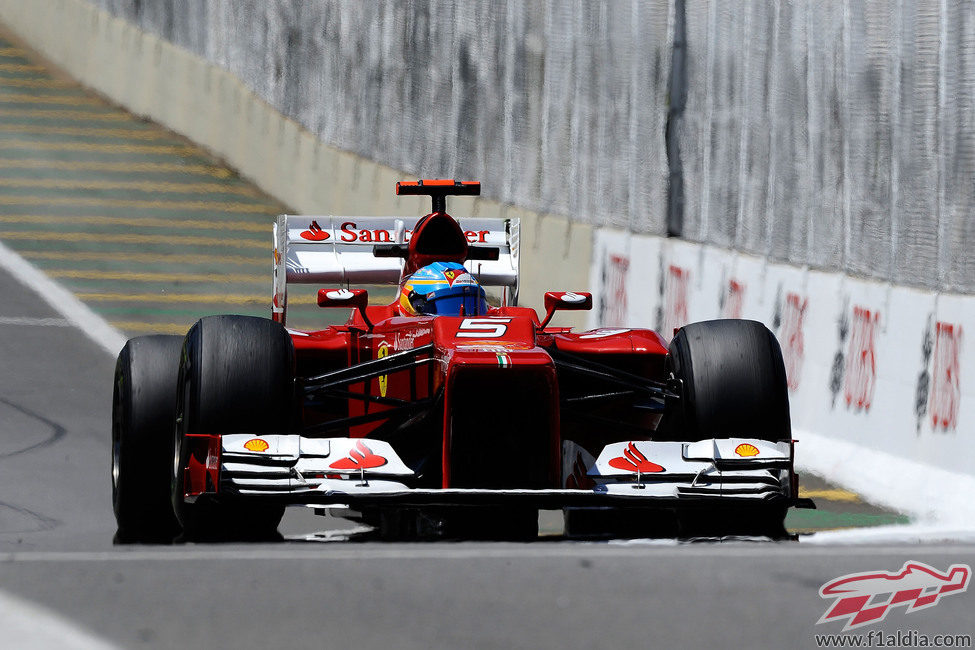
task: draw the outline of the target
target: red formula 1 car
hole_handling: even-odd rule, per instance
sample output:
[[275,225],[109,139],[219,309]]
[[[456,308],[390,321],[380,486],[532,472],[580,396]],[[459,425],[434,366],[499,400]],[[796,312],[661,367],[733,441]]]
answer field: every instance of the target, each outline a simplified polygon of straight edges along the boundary
[[[557,311],[591,309],[591,294],[554,290],[544,295],[545,314],[517,305],[519,244],[517,220],[455,219],[446,213],[446,195],[478,195],[480,184],[431,180],[397,184],[397,194],[431,195],[434,210],[420,219],[280,216],[275,224],[273,317],[215,316],[200,319],[184,337],[148,336],[131,339],[118,356],[113,411],[113,498],[120,542],[161,542],[179,535],[194,539],[273,539],[285,505],[309,506],[371,524],[386,538],[467,537],[527,539],[537,536],[538,509],[564,510],[566,536],[787,535],[782,521],[789,506],[812,506],[798,498],[786,381],[780,349],[772,333],[757,321],[721,320],[686,325],[669,342],[648,329],[598,329],[579,333],[557,325]],[[286,329],[287,285],[295,282],[334,285],[398,283],[399,293],[391,305],[369,306],[365,289],[322,288],[317,295],[320,307],[352,309],[347,323],[312,332]],[[489,305],[482,285],[502,287],[500,306]]]

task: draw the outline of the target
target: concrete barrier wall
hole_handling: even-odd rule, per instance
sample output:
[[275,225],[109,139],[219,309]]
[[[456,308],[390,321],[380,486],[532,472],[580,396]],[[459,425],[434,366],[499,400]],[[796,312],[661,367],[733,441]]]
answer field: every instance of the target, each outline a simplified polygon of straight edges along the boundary
[[681,237],[798,264],[937,291],[975,292],[975,137],[971,99],[975,90],[975,4],[968,0],[862,0],[841,2],[742,0],[674,0],[677,6],[686,5],[687,98],[676,129],[682,165],[684,214]]
[[498,200],[596,225],[661,236],[666,234],[793,263],[934,290],[975,293],[975,227],[968,217],[975,209],[975,140],[969,100],[975,93],[975,6],[970,0],[862,0],[858,2],[677,0],[391,0],[371,3],[323,0],[86,0],[236,74],[263,99],[331,145],[416,174],[492,179],[485,194]]
[[87,0],[121,18],[230,70],[267,102],[314,133],[323,142],[415,174],[491,179],[484,196],[539,212],[565,215],[576,221],[663,234],[668,167],[665,141],[673,0],[508,0],[443,0],[368,2],[333,0]]
[[[394,183],[413,176],[326,144],[259,98],[232,73],[81,0],[0,0],[0,20],[33,48],[85,85],[132,111],[160,123],[202,145],[294,211],[308,214],[405,215],[421,214],[429,209],[428,199],[395,197]],[[480,197],[471,203],[466,199],[455,199],[452,210],[456,215],[514,217],[522,219],[522,304],[541,308],[543,291],[560,288],[580,290],[586,288],[592,248],[592,226],[559,216],[532,211]],[[565,316],[566,323],[581,324],[585,316],[574,314]],[[489,184],[495,179],[485,178],[477,179]]]
[[[975,347],[966,342],[966,334],[975,331],[975,297],[931,292],[770,262],[766,259],[694,243],[599,228],[595,235],[591,287],[598,297],[589,326],[618,327],[647,322],[665,334],[684,323],[717,318],[747,318],[762,321],[777,335],[782,347],[789,383],[793,424],[800,442],[797,454],[805,467],[855,485],[877,500],[905,507],[905,497],[920,514],[954,498],[965,512],[975,514],[967,491],[958,488],[975,489],[975,380]],[[808,449],[800,443],[805,437],[813,441]]]

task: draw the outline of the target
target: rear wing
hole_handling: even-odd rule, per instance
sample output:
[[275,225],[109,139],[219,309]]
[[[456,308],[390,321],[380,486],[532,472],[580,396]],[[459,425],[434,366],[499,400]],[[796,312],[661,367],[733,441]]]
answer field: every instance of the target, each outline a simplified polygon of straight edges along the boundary
[[[279,322],[285,322],[288,284],[358,285],[365,284],[399,284],[405,260],[396,257],[376,257],[374,247],[408,243],[418,217],[372,217],[279,215],[274,226],[273,235],[274,239],[272,317]],[[461,218],[457,220],[468,242],[472,257],[477,256],[478,248],[499,249],[498,260],[470,259],[463,264],[483,285],[509,287],[508,304],[518,304],[520,221],[516,219]]]

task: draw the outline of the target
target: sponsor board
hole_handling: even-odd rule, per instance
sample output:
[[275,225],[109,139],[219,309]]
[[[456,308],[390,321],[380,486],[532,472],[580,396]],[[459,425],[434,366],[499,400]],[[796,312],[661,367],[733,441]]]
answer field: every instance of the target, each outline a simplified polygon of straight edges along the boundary
[[[589,315],[589,327],[650,327],[669,340],[676,325],[736,315],[765,323],[780,341],[790,394],[793,427],[962,474],[975,475],[968,459],[975,455],[975,346],[970,345],[965,334],[975,325],[975,297],[930,292],[770,262],[759,257],[687,242],[598,229],[594,238],[594,264],[590,278],[596,308]],[[624,283],[614,274],[614,257],[629,259]]]

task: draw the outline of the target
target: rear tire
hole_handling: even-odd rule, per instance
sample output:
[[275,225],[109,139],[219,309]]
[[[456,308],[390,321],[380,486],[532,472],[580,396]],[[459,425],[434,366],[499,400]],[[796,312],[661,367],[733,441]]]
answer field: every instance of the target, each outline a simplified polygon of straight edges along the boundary
[[177,404],[178,423],[172,442],[172,507],[183,528],[185,539],[192,541],[260,541],[281,539],[276,530],[284,511],[284,506],[249,503],[211,497],[201,498],[195,503],[184,502],[183,470],[190,454],[184,438],[188,434],[251,434],[286,433],[291,430],[294,399],[294,351],[291,339],[282,325],[267,319],[229,315],[207,317],[198,321],[187,334],[180,359]]
[[175,420],[177,380],[183,337],[156,335],[129,339],[117,358],[114,382],[112,428],[112,488],[113,507],[118,527],[115,537],[115,543],[170,543],[180,531],[170,500],[170,449]]
[[761,322],[744,320],[716,320],[690,324],[680,329],[670,344],[668,363],[673,376],[683,382],[683,395],[679,407],[671,416],[667,432],[672,439],[690,441],[719,437],[748,437],[774,441],[790,439],[791,431],[787,381],[780,346],[772,333]]

